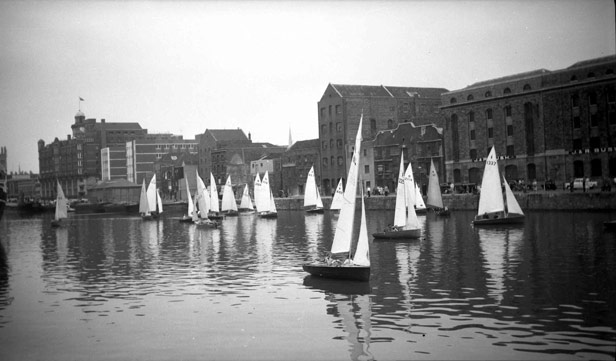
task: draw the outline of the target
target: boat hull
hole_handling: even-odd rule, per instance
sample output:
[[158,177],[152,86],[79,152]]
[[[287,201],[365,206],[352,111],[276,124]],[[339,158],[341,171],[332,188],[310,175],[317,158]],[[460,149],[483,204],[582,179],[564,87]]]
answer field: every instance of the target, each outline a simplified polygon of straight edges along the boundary
[[370,266],[330,266],[323,264],[304,264],[302,266],[304,271],[308,272],[310,275],[319,277],[346,280],[351,280],[365,282],[369,281],[370,277]]
[[421,229],[412,229],[410,230],[389,231],[383,232],[378,232],[373,234],[374,239],[415,239],[420,238],[421,234]]
[[54,228],[60,227],[61,225],[61,221],[57,220],[52,220],[51,222],[51,226]]
[[198,227],[207,228],[218,228],[218,222],[210,220],[199,220],[194,222]]
[[179,219],[179,222],[182,223],[193,223],[192,217],[188,217],[184,216],[184,217]]
[[504,217],[481,219],[477,219],[473,220],[472,224],[476,226],[491,225],[496,225],[517,224],[524,223],[525,217],[524,215],[510,214]]
[[258,214],[260,218],[277,218],[277,212],[262,212]]
[[223,211],[223,215],[226,216],[237,216],[239,215],[239,211],[231,210],[227,211]]
[[306,209],[306,212],[310,214],[323,214],[324,212],[324,208],[309,208],[311,209]]

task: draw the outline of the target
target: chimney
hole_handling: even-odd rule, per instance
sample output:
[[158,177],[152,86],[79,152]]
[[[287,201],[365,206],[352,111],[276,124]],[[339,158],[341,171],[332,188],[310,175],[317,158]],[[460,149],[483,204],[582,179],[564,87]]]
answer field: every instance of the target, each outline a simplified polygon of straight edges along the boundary
[[248,139],[251,140],[251,134],[249,131],[248,135]]

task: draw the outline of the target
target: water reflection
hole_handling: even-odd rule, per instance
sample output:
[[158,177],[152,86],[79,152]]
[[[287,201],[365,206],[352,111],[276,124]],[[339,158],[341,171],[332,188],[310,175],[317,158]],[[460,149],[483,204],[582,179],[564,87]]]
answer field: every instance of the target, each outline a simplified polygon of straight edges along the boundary
[[[330,247],[337,216],[329,213],[308,216],[301,212],[280,212],[278,219],[260,219],[252,215],[226,218],[219,229],[205,229],[164,218],[150,222],[117,216],[73,216],[65,227],[52,229],[45,217],[0,221],[0,337],[7,353],[32,349],[38,359],[57,351],[47,339],[54,336],[58,344],[69,344],[84,357],[62,354],[53,359],[103,356],[110,348],[130,358],[136,345],[157,349],[157,359],[184,358],[234,359],[261,358],[293,359],[312,354],[315,343],[322,351],[315,359],[406,359],[411,358],[474,359],[483,354],[502,359],[613,358],[616,335],[616,235],[604,232],[598,214],[574,213],[530,213],[523,226],[508,228],[471,228],[472,212],[455,212],[449,218],[421,215],[423,236],[412,242],[371,242],[372,277],[369,283],[352,283],[306,277],[300,264],[320,256]],[[387,212],[368,213],[369,233],[393,217]],[[287,350],[273,356],[267,349]]]

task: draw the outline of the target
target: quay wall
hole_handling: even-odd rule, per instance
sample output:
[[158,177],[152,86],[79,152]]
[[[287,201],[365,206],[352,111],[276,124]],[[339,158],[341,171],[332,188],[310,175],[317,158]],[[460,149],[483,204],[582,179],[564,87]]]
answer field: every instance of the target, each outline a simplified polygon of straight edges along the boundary
[[[584,192],[545,191],[541,192],[515,193],[515,196],[523,210],[552,210],[572,211],[576,210],[599,211],[616,211],[616,192]],[[443,194],[443,203],[452,210],[476,210],[478,205],[479,198],[478,194]],[[387,196],[375,196],[365,199],[366,208],[370,210],[393,210],[395,207],[395,195]],[[275,198],[277,209],[282,210],[303,210],[303,198],[297,197],[291,198]],[[331,197],[323,197],[324,209],[328,209],[331,203]],[[360,202],[355,202],[359,208]]]

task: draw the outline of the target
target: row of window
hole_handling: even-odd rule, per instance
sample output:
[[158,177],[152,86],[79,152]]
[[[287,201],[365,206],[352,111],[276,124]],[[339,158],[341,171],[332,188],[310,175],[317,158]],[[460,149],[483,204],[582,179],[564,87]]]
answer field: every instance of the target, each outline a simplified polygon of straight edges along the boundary
[[341,105],[335,105],[335,108],[331,105],[329,105],[327,109],[326,107],[322,107],[320,110],[320,118],[323,119],[325,118],[326,110],[328,109],[328,116],[331,117],[332,115],[332,111],[335,109],[335,114],[340,114],[342,113],[342,109]]
[[[522,91],[525,92],[533,90],[530,84],[524,84]],[[512,93],[511,88],[507,87],[503,89],[502,95],[507,95]],[[483,98],[489,98],[493,96],[492,91],[488,90],[483,94]],[[466,98],[467,101],[474,101],[474,94],[469,94]],[[457,104],[457,98],[453,96],[450,100],[450,104]],[[590,71],[587,75],[587,78],[595,78],[595,73]],[[606,72],[606,75],[610,75],[613,74],[613,70],[609,68]],[[577,81],[577,76],[573,75],[570,79],[570,81]]]

